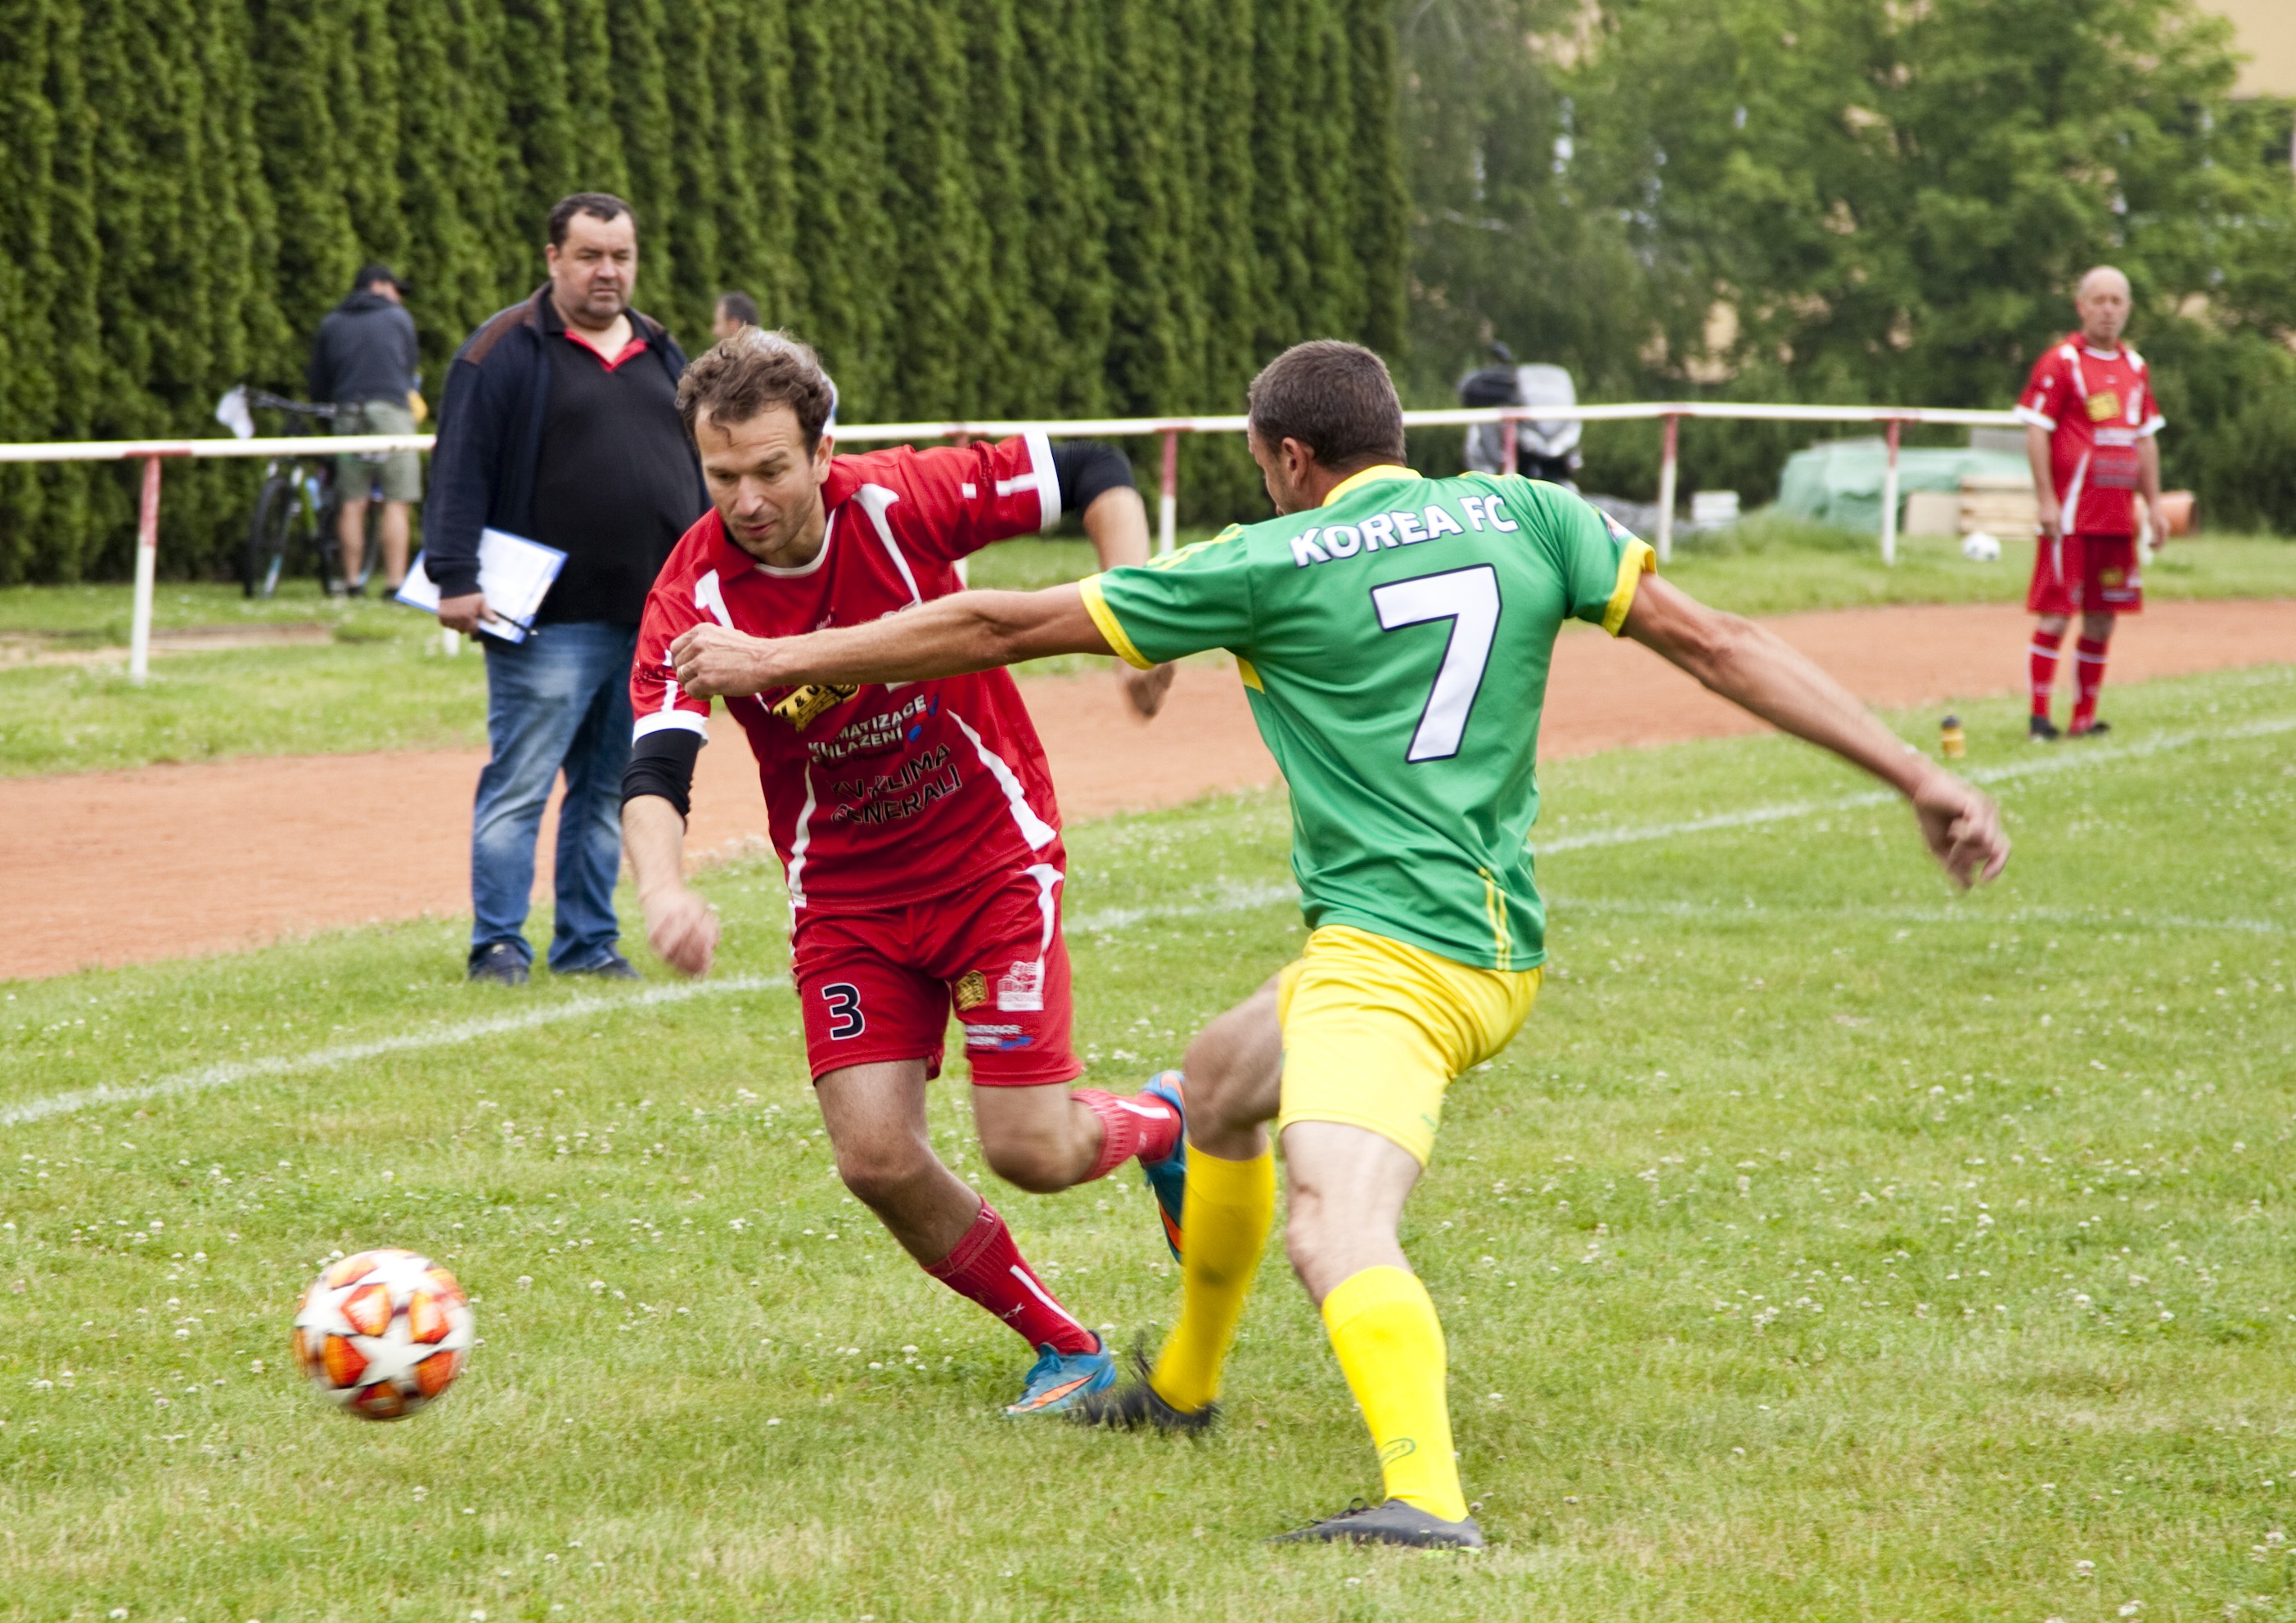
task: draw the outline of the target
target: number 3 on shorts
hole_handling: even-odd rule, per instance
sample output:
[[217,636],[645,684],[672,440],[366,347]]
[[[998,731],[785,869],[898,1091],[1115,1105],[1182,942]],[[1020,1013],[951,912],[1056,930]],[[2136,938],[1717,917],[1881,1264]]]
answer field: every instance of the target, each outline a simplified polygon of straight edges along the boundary
[[865,1028],[857,988],[849,983],[836,983],[821,988],[821,995],[828,1007],[831,1021],[829,1035],[832,1040],[844,1040],[860,1035]]

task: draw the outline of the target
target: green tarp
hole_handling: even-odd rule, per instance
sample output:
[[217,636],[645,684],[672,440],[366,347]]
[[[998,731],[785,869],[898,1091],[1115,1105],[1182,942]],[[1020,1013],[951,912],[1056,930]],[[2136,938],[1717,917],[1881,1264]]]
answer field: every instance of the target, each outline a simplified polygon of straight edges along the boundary
[[[1776,504],[1780,511],[1816,521],[1878,535],[1881,528],[1881,497],[1887,463],[1886,442],[1877,438],[1824,442],[1792,455],[1784,467]],[[2029,465],[2022,454],[1963,447],[1900,449],[1898,468],[1899,496],[1915,490],[1958,491],[1964,478],[1974,475],[2030,477]]]

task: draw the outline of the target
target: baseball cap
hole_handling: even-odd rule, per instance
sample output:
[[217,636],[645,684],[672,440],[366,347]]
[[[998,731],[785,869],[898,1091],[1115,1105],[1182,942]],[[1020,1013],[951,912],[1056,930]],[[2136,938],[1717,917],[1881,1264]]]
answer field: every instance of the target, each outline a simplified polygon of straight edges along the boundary
[[368,262],[360,268],[353,283],[353,291],[365,290],[377,281],[390,283],[402,295],[413,291],[408,283],[395,274],[389,266],[380,262]]

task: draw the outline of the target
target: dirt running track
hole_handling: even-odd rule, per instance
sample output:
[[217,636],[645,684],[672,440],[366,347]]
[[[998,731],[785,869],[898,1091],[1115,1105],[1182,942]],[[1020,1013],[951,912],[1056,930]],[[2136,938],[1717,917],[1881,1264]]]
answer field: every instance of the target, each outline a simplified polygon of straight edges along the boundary
[[[248,947],[307,930],[466,909],[469,811],[481,752],[422,752],[263,758],[0,783],[0,980]],[[1026,694],[1051,759],[1068,818],[1177,804],[1207,792],[1267,783],[1275,776],[1232,674],[1186,668],[1163,715],[1145,726],[1129,718],[1109,677],[1031,681]],[[2020,691],[2029,619],[2012,605],[1866,609],[1781,618],[1772,627],[1874,705],[1915,705]],[[1640,649],[1575,628],[1559,644],[1542,735],[1547,758],[1752,732],[1759,725]],[[2110,676],[2116,683],[2296,659],[2296,601],[2157,604],[2120,629]],[[691,848],[702,855],[763,846],[764,816],[749,755],[732,728],[722,725],[697,777]]]

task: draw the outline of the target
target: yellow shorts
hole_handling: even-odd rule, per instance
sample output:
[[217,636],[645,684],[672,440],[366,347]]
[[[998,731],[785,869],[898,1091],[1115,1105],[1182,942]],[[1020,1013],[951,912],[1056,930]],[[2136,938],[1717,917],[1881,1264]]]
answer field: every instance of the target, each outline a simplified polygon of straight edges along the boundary
[[1296,1121],[1324,1121],[1360,1127],[1391,1140],[1425,1164],[1431,1155],[1445,1090],[1455,1077],[1501,1051],[1527,1019],[1542,978],[1541,970],[1510,971],[1480,969],[1350,926],[1332,925],[1313,931],[1301,955],[1279,976],[1279,1010],[1285,1045],[1278,1130]]

